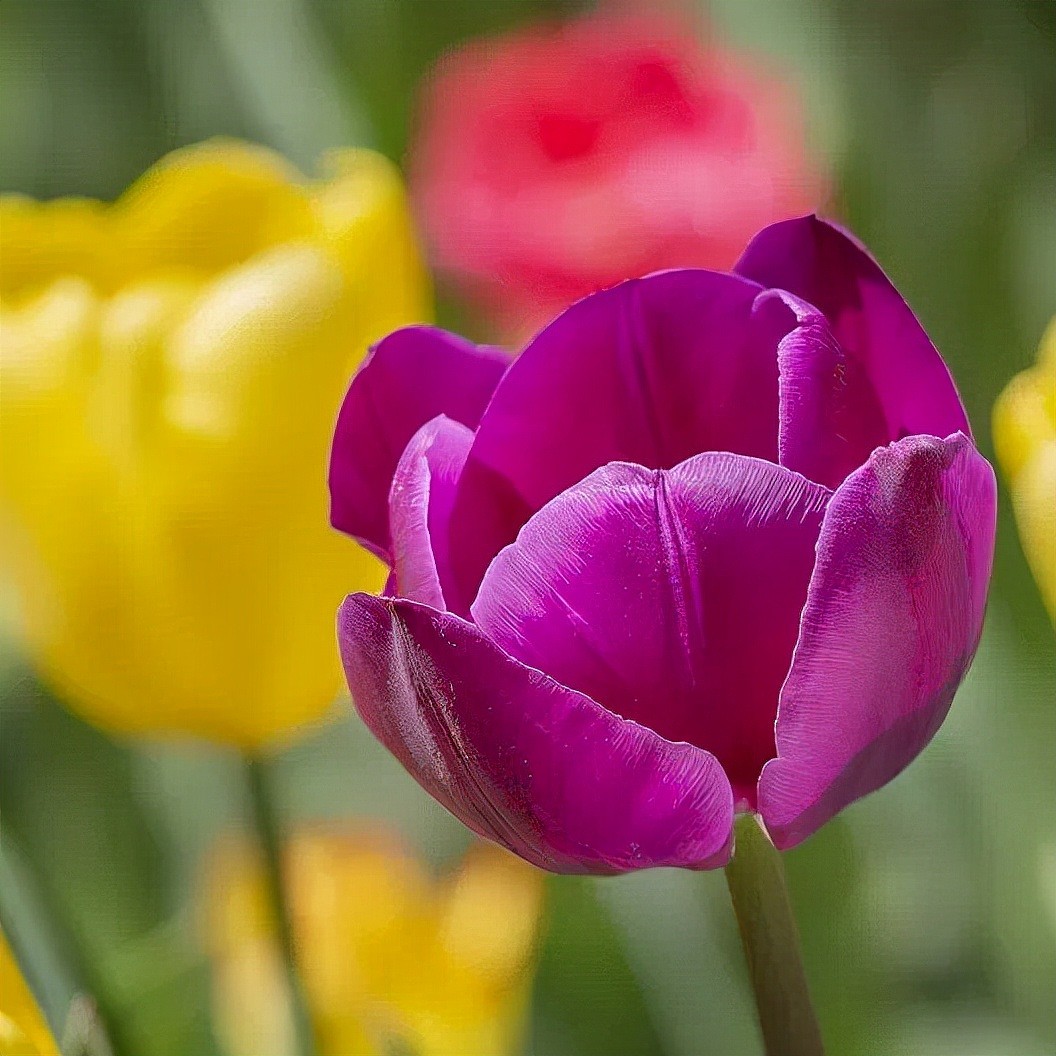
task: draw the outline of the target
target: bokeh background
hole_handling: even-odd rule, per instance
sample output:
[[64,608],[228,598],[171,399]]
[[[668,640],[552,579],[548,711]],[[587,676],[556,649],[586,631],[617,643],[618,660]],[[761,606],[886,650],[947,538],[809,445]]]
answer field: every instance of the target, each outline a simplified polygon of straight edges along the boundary
[[[1056,1050],[1056,659],[1051,632],[1005,508],[987,626],[978,659],[944,727],[922,759],[884,791],[849,810],[786,859],[819,1010],[836,1056],[1046,1056]],[[705,13],[719,35],[788,75],[804,93],[814,145],[835,174],[832,207],[870,245],[917,311],[954,371],[984,451],[991,455],[988,414],[1004,382],[1030,361],[1046,321],[1056,312],[1056,4],[1038,0],[712,0]],[[220,133],[272,145],[310,173],[317,154],[332,146],[367,143],[403,161],[416,86],[428,65],[456,43],[543,16],[576,13],[590,5],[541,0],[5,0],[0,11],[0,187],[42,197],[76,194],[113,198],[166,150]],[[60,915],[76,937],[93,984],[128,1015],[142,1056],[210,1056],[218,1051],[207,1017],[208,969],[199,945],[193,893],[202,854],[219,832],[238,825],[246,807],[236,759],[217,749],[190,744],[117,743],[59,708],[8,640],[0,653],[0,886],[47,1013],[61,1021],[73,983],[49,936],[48,920]],[[752,1056],[761,1050],[722,874],[656,873],[613,880],[556,879],[549,883],[548,929],[535,985],[528,1050],[533,1056]],[[348,716],[286,752],[279,766],[279,795],[289,821],[375,817],[398,827],[423,854],[442,864],[460,854],[467,837]],[[473,315],[443,297],[440,319],[473,332]]]

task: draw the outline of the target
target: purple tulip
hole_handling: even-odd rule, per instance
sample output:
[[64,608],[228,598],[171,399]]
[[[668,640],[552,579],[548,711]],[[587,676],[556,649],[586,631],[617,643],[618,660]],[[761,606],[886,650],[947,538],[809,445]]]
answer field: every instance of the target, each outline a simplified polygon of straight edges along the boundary
[[402,329],[381,342],[351,387],[338,423],[331,465],[333,523],[385,557],[393,571],[386,597],[350,595],[339,613],[340,646],[350,689],[363,720],[424,788],[474,831],[555,872],[611,873],[653,866],[716,867],[730,859],[734,811],[757,811],[778,848],[795,846],[851,802],[890,781],[923,749],[941,724],[978,645],[991,566],[996,504],[993,469],[974,447],[966,416],[946,367],[913,313],[865,249],[835,226],[812,217],[775,224],[756,236],[732,274],[680,269],[631,280],[577,302],[534,338],[516,361],[430,327]]

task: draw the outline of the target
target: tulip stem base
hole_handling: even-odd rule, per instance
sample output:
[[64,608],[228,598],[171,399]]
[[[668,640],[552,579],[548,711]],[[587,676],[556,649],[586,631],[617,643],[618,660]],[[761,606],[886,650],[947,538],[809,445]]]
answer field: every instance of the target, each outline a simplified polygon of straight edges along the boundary
[[736,824],[736,852],[725,871],[746,957],[767,1056],[824,1056],[823,1042],[811,999],[802,959],[799,935],[788,894],[781,856],[752,814],[738,816]]
[[267,898],[274,923],[290,1001],[297,1056],[315,1056],[318,1051],[311,1013],[298,965],[291,915],[287,899],[279,821],[271,793],[267,759],[256,755],[246,755],[245,770],[251,810],[251,819],[263,864]]

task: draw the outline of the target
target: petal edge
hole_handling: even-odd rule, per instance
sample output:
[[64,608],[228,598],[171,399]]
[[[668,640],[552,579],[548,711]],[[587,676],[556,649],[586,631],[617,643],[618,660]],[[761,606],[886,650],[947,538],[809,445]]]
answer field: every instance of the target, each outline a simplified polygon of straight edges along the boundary
[[328,478],[331,498],[330,517],[333,527],[352,536],[384,559],[391,559],[391,541],[388,524],[388,496],[393,476],[405,447],[417,430],[441,413],[474,430],[494,390],[510,363],[509,355],[498,349],[475,345],[458,336],[431,326],[419,325],[397,330],[375,345],[351,383],[338,414],[330,458]]
[[914,435],[879,450],[835,492],[822,526],[817,558],[791,668],[781,693],[776,725],[777,757],[766,764],[759,783],[759,810],[776,845],[784,849],[799,843],[845,806],[890,781],[922,750],[940,726],[978,646],[992,559],[996,511],[996,484],[992,468],[962,433],[945,439]]
[[733,270],[769,288],[786,290],[817,307],[827,318],[837,341],[858,363],[870,380],[885,419],[888,441],[924,434],[942,437],[959,431],[971,437],[971,429],[950,372],[911,308],[871,254],[855,237],[837,225],[812,214],[772,224],[754,237]]
[[728,859],[732,842],[733,800],[728,781],[714,757],[690,745],[672,743],[601,708],[597,703],[507,656],[471,624],[454,615],[406,601],[351,594],[342,607],[338,626],[343,660],[356,708],[368,726],[426,791],[478,834],[501,844],[540,867],[557,872],[618,873],[657,865],[700,869],[720,866]]

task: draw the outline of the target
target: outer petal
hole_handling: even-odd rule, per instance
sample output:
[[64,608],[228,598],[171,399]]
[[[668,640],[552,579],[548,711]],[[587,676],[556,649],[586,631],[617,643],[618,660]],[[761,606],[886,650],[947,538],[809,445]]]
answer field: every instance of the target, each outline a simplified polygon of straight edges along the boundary
[[396,466],[409,440],[421,426],[441,413],[474,429],[495,388],[509,364],[509,357],[499,349],[476,346],[457,336],[432,327],[414,326],[396,331],[377,344],[350,386],[337,420],[329,471],[332,524],[383,556],[390,555],[387,499]]
[[699,270],[661,272],[585,298],[563,313],[531,342],[500,385],[480,425],[455,506],[455,534],[472,542],[455,556],[456,575],[470,600],[489,560],[543,504],[602,465],[621,459],[654,468],[669,467],[703,450],[725,450],[777,461],[777,342],[791,325],[780,305],[755,306],[759,287],[735,276]]
[[442,415],[422,427],[408,444],[395,473],[389,500],[395,582],[388,594],[419,601],[441,610],[446,609],[442,585],[448,581],[448,529],[455,488],[473,439],[472,430]]
[[870,383],[886,425],[886,442],[917,434],[944,436],[960,431],[970,436],[970,427],[948,369],[907,303],[865,248],[836,225],[811,215],[773,224],[754,237],[734,271],[769,287],[787,290],[820,309],[828,319],[836,339],[855,367],[830,376],[830,385]]
[[761,766],[774,755],[774,720],[780,688],[789,668],[811,572],[822,515],[832,492],[770,462],[722,453],[708,453],[664,472],[616,462],[598,471],[542,508],[490,566],[473,607],[474,620],[497,644],[518,659],[587,694],[618,714],[652,728],[671,741],[687,741],[711,752],[721,761],[738,799],[753,806]]
[[979,641],[992,558],[996,511],[996,487],[992,469],[962,433],[942,441],[932,437],[912,436],[878,451],[837,490],[829,506],[818,543],[818,553],[792,666],[781,694],[776,730],[778,757],[765,766],[759,785],[759,810],[777,846],[785,848],[799,843],[845,806],[892,779],[922,750],[942,723]]
[[345,599],[337,626],[347,678],[357,708],[367,725],[429,793],[474,831],[505,846],[537,866],[558,872],[616,873],[653,866],[715,867],[729,859],[734,803],[729,785],[715,757],[688,744],[672,744],[649,730],[613,715],[590,699],[507,656],[477,628],[458,617],[403,600],[380,599],[360,594]]

